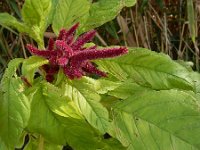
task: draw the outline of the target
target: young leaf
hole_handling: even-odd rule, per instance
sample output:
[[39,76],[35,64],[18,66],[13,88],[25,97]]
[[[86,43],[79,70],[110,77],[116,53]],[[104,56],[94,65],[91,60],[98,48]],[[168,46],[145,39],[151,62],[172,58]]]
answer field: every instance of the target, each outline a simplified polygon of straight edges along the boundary
[[128,7],[133,6],[136,2],[136,0],[102,0],[98,0],[98,2],[96,2],[92,3],[91,7],[89,11],[86,15],[81,18],[81,20],[82,26],[81,24],[82,30],[80,31],[84,32],[94,28],[98,27],[107,22],[114,19],[119,13],[123,7],[127,6]]
[[99,102],[100,98],[100,96],[94,91],[95,87],[91,85],[90,80],[87,81],[87,78],[83,78],[85,79],[77,80],[73,80],[73,82],[65,84],[65,95],[69,97],[72,99],[83,114],[87,120],[91,125],[99,130],[103,133],[105,133],[107,130],[108,125],[109,127],[109,119],[108,112],[104,106]]
[[198,139],[200,138],[200,127],[199,123],[200,119],[200,109],[199,101],[192,95],[182,91],[174,90],[165,90],[163,91],[151,91],[145,92],[141,95],[135,95],[123,101],[118,103],[114,108],[114,112],[116,113],[115,124],[119,130],[121,131],[117,133],[119,140],[120,137],[125,138],[130,142],[130,149],[146,149],[155,150],[160,149],[164,150],[173,149],[193,149],[195,150],[200,148],[200,143]]
[[41,57],[36,56],[33,56],[29,57],[30,58],[24,60],[22,67],[22,75],[25,76],[30,83],[33,83],[33,81],[35,73],[36,70],[43,65],[48,63],[48,60]]
[[79,22],[79,18],[88,12],[90,7],[90,2],[89,4],[88,0],[59,0],[59,1],[55,7],[56,7],[56,9],[52,25],[55,33],[58,34],[59,30],[63,28],[67,28],[74,24],[75,22]]
[[145,87],[159,90],[162,89],[169,89],[176,88],[188,90],[194,90],[194,84],[191,78],[190,77],[190,73],[186,68],[179,64],[171,60],[167,55],[161,54],[156,53],[146,49],[140,48],[130,48],[129,50],[129,54],[123,56],[116,59],[112,59],[99,61],[96,61],[99,67],[110,74],[113,77],[119,80],[124,81],[128,79],[133,82],[137,83],[137,84]]
[[6,69],[5,73],[1,82],[1,86],[3,94],[0,100],[0,120],[1,124],[0,133],[0,138],[3,143],[9,148],[14,149],[14,148],[18,142],[23,130],[26,126],[29,118],[30,112],[30,103],[24,93],[24,85],[20,78],[16,76],[16,70],[18,66],[23,60],[23,59],[18,58],[20,59],[15,59],[10,62],[7,69]]
[[28,32],[30,35],[32,37],[37,41],[40,47],[43,47],[43,34],[46,29],[48,24],[47,19],[48,21],[48,16],[50,12],[51,8],[51,0],[33,0],[35,1],[30,0],[26,0],[23,6],[22,11],[22,17],[25,25],[28,26],[29,30]]
[[26,0],[24,4],[22,9],[22,13],[23,21],[24,21],[26,25],[33,26],[38,26],[42,33],[46,28],[46,21],[48,17],[49,12],[51,8],[51,0],[36,0],[32,1],[30,0]]
[[26,32],[28,30],[26,26],[24,26],[24,24],[18,21],[17,20],[16,18],[12,16],[7,13],[0,13],[0,25],[7,27],[11,27],[15,28],[20,32]]

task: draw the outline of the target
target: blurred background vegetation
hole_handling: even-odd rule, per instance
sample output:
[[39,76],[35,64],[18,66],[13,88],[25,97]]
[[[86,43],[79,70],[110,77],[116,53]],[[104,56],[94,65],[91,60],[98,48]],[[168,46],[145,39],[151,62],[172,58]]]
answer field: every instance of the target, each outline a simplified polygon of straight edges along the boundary
[[[199,61],[200,57],[199,47],[200,39],[199,34],[200,0],[138,0],[137,4],[133,7],[129,8],[124,8],[122,12],[114,20],[107,23],[97,29],[98,32],[94,41],[98,44],[103,46],[112,45],[124,45],[132,47],[144,47],[154,51],[166,53],[174,60],[181,60],[193,62],[193,69],[199,71],[200,71]],[[26,43],[33,43],[34,41],[27,36],[9,28],[5,28],[4,26],[0,26],[0,79],[10,60],[17,57],[27,57],[28,53],[25,49]],[[19,19],[21,19],[20,9],[21,9],[24,2],[23,0],[0,0],[0,12],[7,12]],[[44,36],[47,38],[52,35],[53,35],[50,27]]]

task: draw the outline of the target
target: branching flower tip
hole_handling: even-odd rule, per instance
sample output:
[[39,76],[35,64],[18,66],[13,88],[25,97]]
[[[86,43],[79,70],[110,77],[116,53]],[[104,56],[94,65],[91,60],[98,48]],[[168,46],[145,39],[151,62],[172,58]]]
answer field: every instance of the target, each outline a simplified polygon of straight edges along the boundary
[[107,75],[106,73],[98,69],[94,64],[89,61],[93,60],[106,58],[110,58],[122,55],[128,53],[128,49],[125,47],[118,47],[106,48],[98,49],[96,45],[94,46],[88,47],[84,47],[85,44],[93,39],[97,31],[93,30],[92,30],[80,36],[75,40],[74,37],[75,37],[75,33],[79,25],[79,23],[78,23],[74,25],[68,30],[62,29],[59,34],[56,40],[54,41],[51,37],[49,40],[47,48],[44,50],[40,50],[33,46],[29,44],[26,46],[27,48],[32,54],[40,56],[45,58],[49,60],[49,65],[44,65],[43,68],[46,74],[46,80],[51,83],[54,79],[54,75],[58,72],[59,68],[62,68],[65,75],[72,79],[76,78],[80,78],[84,75],[89,74],[94,74],[98,75],[102,77],[106,77]]

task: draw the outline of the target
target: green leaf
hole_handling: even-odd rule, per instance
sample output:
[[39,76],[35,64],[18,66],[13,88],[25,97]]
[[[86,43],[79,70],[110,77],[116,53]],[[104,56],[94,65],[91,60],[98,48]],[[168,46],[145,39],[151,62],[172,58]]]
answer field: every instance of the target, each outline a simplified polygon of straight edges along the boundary
[[175,88],[187,90],[194,90],[194,84],[190,76],[190,73],[186,68],[179,64],[171,60],[167,55],[161,54],[156,53],[146,49],[140,48],[130,48],[129,50],[129,54],[123,56],[118,58],[105,60],[97,61],[96,62],[100,68],[101,69],[109,73],[111,78],[112,77],[121,81],[125,81],[125,80],[129,79],[129,81],[145,87],[158,90],[165,89],[171,89]]
[[130,7],[135,5],[137,1],[135,0],[125,0],[125,5],[126,7]]
[[52,25],[55,33],[58,34],[59,30],[62,28],[68,28],[74,24],[74,23],[79,22],[78,19],[88,12],[90,7],[90,2],[89,4],[88,0],[59,0],[59,1],[56,6],[56,9]]
[[21,63],[25,60],[22,58],[15,58],[17,59],[13,59],[13,60],[9,62],[8,67],[5,72],[1,82],[2,85],[2,89],[4,89],[4,87],[8,86],[6,85],[9,81],[9,79],[13,77],[14,74],[16,78],[16,70],[20,64]]
[[[85,77],[84,75],[80,81],[82,82],[81,85],[82,86],[81,89],[89,89],[91,92],[100,94],[104,94],[115,89],[122,84],[120,82],[116,82],[104,79],[99,79],[97,80],[89,77]],[[75,83],[77,83],[76,80]]]
[[109,91],[113,91],[115,89],[120,86],[121,83],[115,82],[109,80],[101,79],[97,79],[99,80],[95,80],[95,81],[98,86],[96,87],[99,87],[95,89],[96,92],[100,94],[105,94],[109,92]]
[[[83,78],[79,80],[73,80],[71,83],[70,80],[67,84],[63,85],[65,86],[65,95],[69,97],[72,99],[83,114],[87,120],[91,125],[99,130],[103,133],[105,133],[107,130],[108,125],[109,127],[109,118],[107,109],[98,101],[100,101],[100,97],[95,91],[95,85],[96,84],[91,84],[91,80],[88,78]],[[93,82],[94,83],[94,79]]]
[[51,24],[52,24],[53,20],[57,7],[57,5],[59,1],[57,0],[51,0],[52,2],[51,8],[47,19],[48,19],[48,25]]
[[24,26],[24,24],[18,21],[17,20],[16,18],[12,16],[7,13],[0,13],[0,25],[7,27],[9,27],[16,28],[19,32],[23,32],[27,31],[27,28],[28,27]]
[[194,63],[190,61],[178,60],[175,61],[184,67],[189,71],[192,72],[193,71],[192,67],[194,66]]
[[[73,116],[80,112],[76,112],[72,111],[72,109],[68,111],[69,106],[65,105],[64,101],[62,106],[66,106],[66,111],[64,108],[59,108],[60,104],[59,100],[62,101],[65,99],[58,93],[63,93],[57,91],[57,89],[53,92],[52,90],[57,87],[51,87],[54,85],[43,84],[45,83],[41,83],[37,85],[35,94],[33,97],[31,108],[31,115],[27,129],[31,132],[34,132],[40,134],[47,140],[52,143],[60,145],[64,145],[67,143],[74,148],[78,150],[84,150],[88,148],[88,145],[90,145],[92,149],[97,149],[105,146],[105,143],[101,139],[98,132],[94,129],[83,119],[77,119],[77,115]],[[57,92],[57,97],[56,95]]]
[[192,80],[193,78],[193,81],[195,85],[195,92],[200,94],[200,74],[197,72],[191,72],[191,75],[190,73]]
[[124,138],[130,143],[129,149],[154,150],[160,149],[165,150],[173,149],[182,150],[195,150],[200,148],[200,143],[198,139],[200,138],[200,104],[198,100],[191,94],[182,91],[176,90],[165,90],[163,91],[151,91],[145,92],[141,95],[135,95],[119,103],[113,108],[115,113],[115,124],[119,132],[116,132],[117,136],[121,141],[125,141]]
[[50,12],[51,8],[51,0],[33,0],[35,1],[30,0],[26,0],[23,6],[22,10],[22,14],[23,20],[25,24],[25,25],[29,27],[29,32],[28,32],[30,35],[32,37],[37,41],[40,47],[43,47],[43,34],[47,27],[48,23],[48,16]]
[[43,65],[48,63],[48,60],[41,57],[36,56],[33,56],[29,57],[30,58],[24,60],[22,67],[22,75],[25,76],[30,83],[33,83],[35,72],[37,69]]
[[16,70],[18,66],[23,60],[23,59],[18,58],[20,59],[14,59],[9,63],[2,80],[1,82],[1,86],[3,94],[2,98],[0,100],[0,120],[1,124],[0,133],[0,138],[3,143],[9,148],[13,149],[17,144],[19,140],[23,130],[26,126],[29,118],[30,112],[30,103],[24,93],[24,85],[20,78],[16,76]]
[[89,30],[100,26],[107,22],[112,20],[118,15],[122,8],[126,6],[128,7],[132,6],[137,2],[134,0],[98,0],[98,2],[96,2],[92,3],[91,7],[89,11],[86,15],[81,18],[81,32],[84,32]]
[[116,88],[111,91],[107,92],[109,93],[107,94],[118,98],[125,99],[126,99],[131,96],[141,94],[144,92],[151,90],[151,89],[143,87],[135,83],[132,83],[132,82],[128,80],[126,81]]

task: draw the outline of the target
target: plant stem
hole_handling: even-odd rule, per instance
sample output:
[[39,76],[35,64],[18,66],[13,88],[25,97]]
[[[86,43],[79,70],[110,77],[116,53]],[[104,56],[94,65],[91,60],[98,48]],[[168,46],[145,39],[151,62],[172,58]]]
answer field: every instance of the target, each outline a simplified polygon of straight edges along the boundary
[[39,136],[39,141],[38,150],[44,150],[44,137],[43,139],[42,135]]

